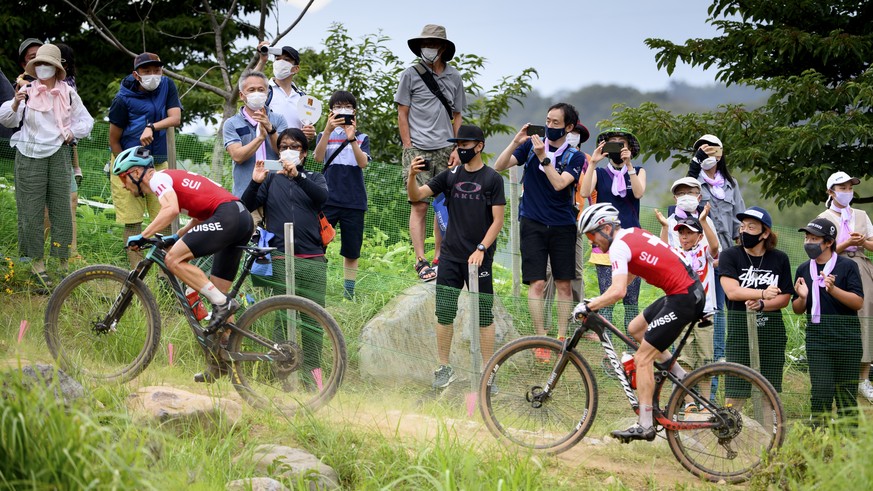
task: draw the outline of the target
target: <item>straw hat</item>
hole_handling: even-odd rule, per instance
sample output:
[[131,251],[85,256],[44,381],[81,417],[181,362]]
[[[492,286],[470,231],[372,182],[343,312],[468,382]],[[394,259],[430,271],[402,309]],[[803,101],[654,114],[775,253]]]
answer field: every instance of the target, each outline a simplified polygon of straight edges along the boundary
[[66,72],[62,64],[62,59],[60,49],[56,46],[52,44],[43,44],[38,50],[35,58],[28,62],[25,69],[25,73],[36,78],[35,68],[36,64],[41,63],[49,64],[54,66],[58,69],[54,77],[58,80],[66,79]]

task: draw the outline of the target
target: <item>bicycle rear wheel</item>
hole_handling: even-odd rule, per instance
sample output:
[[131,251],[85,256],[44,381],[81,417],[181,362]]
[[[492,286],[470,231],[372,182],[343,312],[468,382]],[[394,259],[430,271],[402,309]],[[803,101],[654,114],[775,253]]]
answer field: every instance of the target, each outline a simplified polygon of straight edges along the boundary
[[[697,476],[715,482],[722,480],[732,483],[748,480],[755,469],[760,465],[767,454],[779,448],[783,442],[786,431],[782,406],[778,394],[769,382],[757,372],[743,365],[722,362],[704,366],[688,374],[683,383],[689,390],[677,386],[670,398],[666,412],[667,419],[678,422],[703,421],[723,422],[720,426],[713,428],[685,430],[667,430],[667,437],[671,450],[684,467]],[[715,413],[683,410],[689,399],[689,391],[702,392],[704,399],[714,377],[718,380],[718,391],[710,396],[716,409]]]
[[[247,402],[256,407],[268,409],[274,408],[289,416],[302,408],[313,411],[328,403],[334,396],[341,382],[347,361],[345,342],[339,327],[331,315],[323,308],[311,300],[296,296],[280,295],[260,301],[246,311],[237,324],[239,328],[258,334],[275,342],[283,354],[292,354],[292,360],[288,362],[266,361],[237,361],[232,363],[230,378],[236,389]],[[241,353],[280,354],[274,349],[263,346],[234,331],[228,341],[228,351]]]
[[135,279],[130,283],[129,302],[119,313],[115,325],[105,325],[104,320],[118,299],[130,272],[108,265],[94,265],[74,272],[58,285],[50,298],[46,309],[44,331],[49,351],[62,368],[74,376],[79,375],[100,382],[126,382],[137,376],[151,361],[159,345],[161,328],[160,314],[153,295],[141,280]]
[[[584,358],[574,351],[569,352],[569,362],[563,372],[555,381],[549,397],[540,404],[531,396],[542,392],[561,353],[562,343],[552,338],[533,336],[518,339],[506,345],[491,358],[484,369],[479,391],[480,411],[488,429],[500,440],[543,452],[558,453],[568,450],[582,439],[592,424],[597,408],[597,393],[596,382],[591,370]],[[546,353],[550,361],[545,363]]]

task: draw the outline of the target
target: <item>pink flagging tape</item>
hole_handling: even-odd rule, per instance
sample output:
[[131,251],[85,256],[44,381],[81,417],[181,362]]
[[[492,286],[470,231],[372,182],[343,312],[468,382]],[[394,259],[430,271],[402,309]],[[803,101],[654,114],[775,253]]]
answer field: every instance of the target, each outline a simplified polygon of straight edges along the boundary
[[168,343],[168,361],[170,366],[174,365],[173,364],[174,354],[174,348],[172,343]]
[[322,369],[320,368],[316,368],[311,371],[318,389],[320,392],[323,388],[323,384]]
[[26,332],[29,326],[28,320],[24,319],[20,321],[20,327],[18,337],[18,341],[19,345],[21,343]]
[[468,417],[472,417],[474,413],[477,401],[477,392],[468,392],[466,395],[466,405]]

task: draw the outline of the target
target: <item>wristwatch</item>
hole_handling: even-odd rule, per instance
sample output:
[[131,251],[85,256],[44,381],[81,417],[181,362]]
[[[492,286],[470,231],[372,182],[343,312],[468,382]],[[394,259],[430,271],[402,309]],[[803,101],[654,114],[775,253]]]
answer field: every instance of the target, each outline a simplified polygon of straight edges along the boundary
[[627,171],[628,175],[637,175],[636,169],[634,168]]
[[153,123],[148,123],[146,126],[146,127],[151,129],[153,133],[153,134],[157,132],[156,131],[155,127]]
[[548,157],[546,157],[546,158],[542,160],[542,165],[549,165],[551,163],[551,159]]
[[482,252],[486,251],[486,247],[481,243],[479,243],[476,247],[477,250]]
[[272,135],[276,133],[277,133],[277,128],[274,126],[272,126],[271,131],[270,129],[267,133],[268,135]]

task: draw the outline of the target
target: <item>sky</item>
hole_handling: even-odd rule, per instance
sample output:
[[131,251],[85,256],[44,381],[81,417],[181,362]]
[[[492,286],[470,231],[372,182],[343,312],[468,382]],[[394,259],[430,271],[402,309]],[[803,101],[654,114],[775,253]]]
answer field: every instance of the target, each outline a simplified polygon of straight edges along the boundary
[[[534,89],[547,96],[566,90],[574,90],[593,84],[615,84],[629,86],[645,91],[664,90],[672,79],[699,86],[715,84],[715,71],[678,65],[672,77],[656,67],[655,52],[644,44],[645,38],[659,38],[681,43],[690,38],[715,37],[719,32],[706,22],[709,2],[697,0],[615,0],[601,1],[579,0],[554,1],[543,3],[519,0],[356,0],[315,0],[313,5],[295,29],[282,39],[281,45],[319,48],[329,26],[336,21],[342,23],[353,38],[380,31],[391,38],[387,46],[411,64],[414,58],[406,43],[409,38],[418,37],[424,24],[445,25],[449,40],[455,43],[458,53],[471,53],[486,57],[487,63],[481,77],[481,86],[490,86],[504,76],[515,75],[528,66],[535,68],[540,77],[532,82]],[[280,8],[279,25],[286,27],[299,15],[307,0],[279,0],[284,4]],[[551,11],[539,6],[556,5]]]

